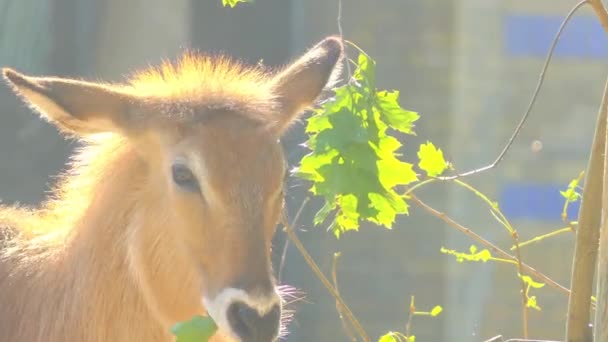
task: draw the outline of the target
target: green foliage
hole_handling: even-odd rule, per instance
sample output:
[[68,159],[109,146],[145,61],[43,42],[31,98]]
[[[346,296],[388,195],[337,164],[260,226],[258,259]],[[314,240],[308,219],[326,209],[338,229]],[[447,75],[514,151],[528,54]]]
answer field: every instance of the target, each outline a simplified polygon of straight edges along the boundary
[[308,121],[306,129],[309,138],[306,144],[312,152],[304,157],[295,172],[297,176],[313,182],[310,192],[324,198],[325,203],[313,219],[316,225],[325,221],[329,214],[335,213],[335,218],[329,228],[338,237],[344,232],[358,229],[360,220],[365,220],[391,229],[397,214],[408,214],[408,206],[404,198],[394,190],[396,186],[409,184],[418,180],[412,164],[401,161],[397,152],[402,146],[398,139],[388,133],[389,128],[402,133],[413,135],[414,122],[419,118],[419,114],[401,108],[398,102],[399,91],[377,91],[375,85],[375,61],[363,53],[359,55],[357,66],[351,82],[335,90],[335,96],[320,107]]
[[482,262],[486,262],[493,259],[492,255],[488,249],[484,249],[480,251],[477,251],[477,247],[475,245],[471,245],[469,249],[469,253],[458,252],[454,250],[443,247],[440,249],[441,253],[455,256],[457,262],[461,263],[465,261]]
[[420,160],[419,167],[426,172],[429,177],[435,177],[441,175],[447,168],[448,170],[449,164],[445,160],[442,151],[434,146],[429,140],[426,144],[421,144],[418,152],[418,156]]
[[529,292],[533,288],[538,289],[543,287],[546,285],[543,283],[536,282],[529,276],[523,276],[519,275],[519,276],[526,285],[525,293],[526,299],[526,306],[540,311],[542,309],[538,305],[536,296],[530,296]]
[[571,226],[577,222],[568,222],[567,214],[568,208],[570,204],[575,202],[582,197],[580,193],[576,191],[579,186],[579,184],[582,179],[584,175],[584,171],[581,171],[578,176],[578,177],[572,180],[565,191],[560,191],[560,194],[566,199],[564,203],[563,209],[561,215],[562,221],[570,225]]
[[442,307],[437,305],[430,311],[430,315],[434,317],[438,316],[443,310],[443,308]]
[[566,202],[571,202],[569,203],[575,202],[582,197],[580,193],[576,191],[582,178],[584,174],[583,170],[576,179],[571,180],[566,190],[564,191],[560,191],[560,193],[566,200]]
[[229,7],[233,8],[239,4],[240,3],[253,3],[253,0],[222,0],[222,5],[225,7],[229,6]]
[[403,333],[390,331],[391,332],[386,333],[385,335],[381,336],[378,342],[415,342],[416,339],[414,335],[406,336]]
[[217,327],[214,321],[210,317],[194,316],[190,321],[182,322],[176,324],[171,328],[171,332],[176,336],[176,342],[205,342],[213,336],[217,330]]

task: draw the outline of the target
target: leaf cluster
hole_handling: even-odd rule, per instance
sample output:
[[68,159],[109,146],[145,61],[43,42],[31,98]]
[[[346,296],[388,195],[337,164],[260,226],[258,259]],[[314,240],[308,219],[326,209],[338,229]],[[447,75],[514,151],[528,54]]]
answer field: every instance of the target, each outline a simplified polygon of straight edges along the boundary
[[390,228],[398,214],[408,214],[408,206],[404,197],[395,191],[396,186],[409,184],[419,180],[412,164],[399,160],[402,143],[390,133],[388,129],[405,134],[414,135],[413,127],[415,122],[420,116],[416,113],[402,108],[398,103],[399,91],[377,91],[375,84],[375,61],[365,54],[360,53],[352,81],[335,90],[335,95],[316,110],[307,123],[306,132],[309,138],[305,145],[312,151],[302,159],[300,165],[295,171],[296,175],[312,182],[311,192],[325,199],[325,204],[317,213],[314,219],[315,224],[323,223],[330,213],[335,213],[334,218],[329,228],[338,236],[345,231],[358,229],[360,221],[367,221]]

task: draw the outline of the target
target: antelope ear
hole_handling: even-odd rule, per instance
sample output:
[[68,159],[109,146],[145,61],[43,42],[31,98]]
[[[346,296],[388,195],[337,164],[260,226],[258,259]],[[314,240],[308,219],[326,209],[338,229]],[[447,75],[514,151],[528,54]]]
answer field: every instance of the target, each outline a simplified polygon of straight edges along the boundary
[[278,96],[281,108],[281,116],[278,120],[278,125],[277,129],[281,132],[293,122],[302,111],[313,103],[327,85],[332,83],[339,76],[340,72],[339,62],[343,55],[344,48],[340,37],[328,37],[317,44],[302,56],[277,75],[272,80],[275,91]]
[[32,77],[23,75],[11,69],[6,68],[1,71],[15,93],[19,96],[43,117],[55,125],[63,132],[72,135],[82,136],[96,133],[116,131],[126,128],[129,122],[129,108],[134,100],[127,95],[104,85],[93,83],[53,77]]

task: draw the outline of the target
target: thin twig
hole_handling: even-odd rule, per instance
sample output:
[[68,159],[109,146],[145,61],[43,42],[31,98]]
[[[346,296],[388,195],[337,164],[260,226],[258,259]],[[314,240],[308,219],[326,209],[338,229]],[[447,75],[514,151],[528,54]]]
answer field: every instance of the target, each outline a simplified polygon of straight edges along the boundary
[[523,264],[519,242],[519,238],[517,233],[515,229],[511,235],[515,245],[517,264],[518,271],[520,275],[521,290],[522,302],[522,314],[523,334],[524,338],[528,338],[528,301],[526,287],[527,287],[526,283],[523,278]]
[[362,338],[364,342],[371,342],[369,335],[367,334],[358,320],[330,282],[320,269],[314,260],[300,241],[292,227],[288,222],[285,213],[282,214],[282,222],[289,237],[300,252],[309,266],[313,271],[329,292],[340,304],[344,310],[344,314],[349,320],[357,332]]
[[572,8],[563,21],[557,33],[554,38],[550,49],[539,77],[536,88],[525,112],[505,146],[493,163],[480,168],[450,176],[442,177],[438,178],[442,180],[449,180],[472,175],[493,169],[500,164],[516,138],[519,134],[528,117],[532,110],[544,81],[546,72],[552,58],[559,39],[564,29],[571,18],[579,8],[586,4],[588,0],[583,0]]
[[[336,308],[344,330],[347,335],[351,341],[356,342],[357,340],[350,329],[349,325],[344,316],[343,309],[339,302],[336,299]],[[340,293],[337,278],[337,263],[339,256],[340,258],[340,253],[336,252],[338,253],[334,253],[332,263],[332,277],[333,285],[339,295]]]
[[[410,194],[410,198],[414,203],[434,216],[440,219],[452,227],[462,232],[486,247],[491,251],[499,255],[503,258],[517,262],[517,258],[503,250],[474,232],[455,221],[444,213],[433,208],[423,202],[414,195]],[[563,293],[569,295],[571,291],[561,285],[541,272],[538,271],[525,263],[522,263],[522,268],[525,273],[532,275],[537,278]]]
[[[279,267],[278,278],[278,282],[281,283],[282,278],[282,274],[284,267],[286,259],[286,256],[289,245],[289,239],[286,239],[283,249],[280,263]],[[302,202],[292,222],[292,226],[295,226],[298,221],[301,214],[305,206],[306,206],[310,199],[310,197],[306,197]],[[283,230],[285,231],[285,226]]]
[[[573,228],[569,226],[538,236],[530,239],[520,243],[519,246],[522,247],[535,243],[536,243],[548,238],[553,237],[560,234],[568,232],[573,232]],[[510,248],[511,251],[515,250],[515,245]]]
[[[340,38],[343,44],[345,45],[345,43],[342,25],[342,0],[338,0],[338,7],[337,22],[337,26]],[[352,78],[352,72],[351,67],[349,61],[348,55],[345,48],[344,54],[346,62],[346,66],[348,75],[348,82],[350,82]]]
[[[508,231],[514,243],[516,252],[515,256],[517,260],[516,263],[519,275],[523,275],[522,264],[522,260],[519,242],[519,237],[516,229],[515,229],[504,215],[487,196],[482,193],[472,186],[460,180],[457,179],[453,182],[471,191],[489,205],[492,214]],[[522,303],[522,325],[524,338],[528,338],[528,308],[527,285],[522,276],[520,276]]]
[[529,339],[510,339],[505,341],[506,342],[563,342],[561,341],[551,340],[547,340]]
[[411,334],[411,329],[413,318],[415,314],[416,310],[415,305],[415,297],[411,296],[408,319],[405,326],[405,335],[409,338]]

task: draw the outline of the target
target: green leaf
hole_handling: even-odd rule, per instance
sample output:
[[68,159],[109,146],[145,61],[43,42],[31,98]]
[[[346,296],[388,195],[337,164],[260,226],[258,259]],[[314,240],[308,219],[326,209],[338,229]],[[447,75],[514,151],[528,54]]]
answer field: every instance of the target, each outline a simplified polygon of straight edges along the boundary
[[222,0],[222,3],[224,7],[230,6],[229,7],[233,8],[240,3],[253,3],[253,0]]
[[522,280],[529,286],[533,288],[541,288],[545,286],[545,284],[543,283],[536,282],[529,276],[521,276]]
[[453,250],[444,248],[446,247],[441,247],[440,252],[444,254],[447,254],[455,256],[457,262],[461,263],[465,261],[482,262],[486,262],[493,259],[493,257],[488,249],[484,249],[478,252],[476,246],[472,245],[469,249],[470,253],[463,253]]
[[414,124],[419,118],[419,114],[415,112],[406,110],[401,107],[398,102],[399,92],[397,91],[390,92],[386,91],[381,91],[377,93],[377,100],[379,109],[383,119],[388,123],[390,127],[401,132],[406,134],[415,135],[413,130]]
[[540,311],[541,311],[541,309],[538,305],[536,296],[531,296],[527,297],[527,304],[526,306],[537,310]]
[[569,185],[565,191],[560,191],[560,193],[566,200],[566,202],[575,202],[579,199],[581,198],[581,194],[576,191],[577,188],[584,174],[584,171],[580,173],[578,177],[570,181]]
[[378,342],[398,342],[397,335],[393,332],[388,332],[388,333],[384,335],[379,338]]
[[448,164],[445,160],[442,151],[434,146],[430,141],[425,144],[421,144],[418,152],[418,156],[420,160],[419,166],[422,170],[426,171],[427,175],[431,177],[435,177],[440,175],[448,168]]
[[389,128],[411,134],[414,121],[418,118],[417,114],[408,111],[400,107],[397,101],[398,92],[376,91],[375,86],[375,61],[363,53],[358,57],[358,64],[353,76],[355,81],[336,89],[334,97],[323,103],[307,121],[306,131],[308,138],[305,145],[311,152],[302,159],[299,166],[292,172],[297,176],[313,183],[309,191],[323,198],[325,203],[315,216],[314,225],[322,224],[330,213],[335,213],[334,219],[328,228],[339,238],[344,231],[358,230],[361,221],[368,221],[391,229],[397,215],[408,214],[408,206],[404,198],[396,192],[395,187],[409,184],[418,180],[412,164],[400,160],[398,151],[402,146],[400,141],[387,133]]
[[211,317],[194,316],[190,321],[182,322],[176,324],[171,328],[171,332],[176,336],[176,342],[205,342],[213,336],[217,330],[217,326]]
[[368,91],[375,91],[375,80],[376,62],[367,55],[361,52],[358,57],[357,68],[354,73],[353,78],[363,85]]
[[436,306],[430,311],[431,316],[435,317],[439,315],[443,310],[444,309],[440,306]]

